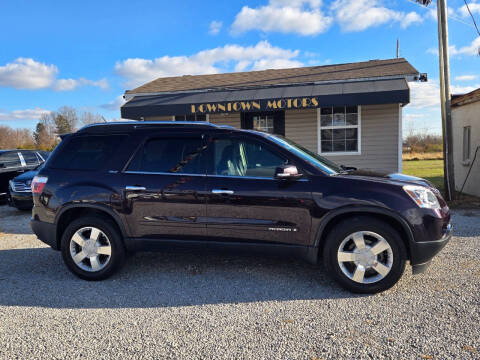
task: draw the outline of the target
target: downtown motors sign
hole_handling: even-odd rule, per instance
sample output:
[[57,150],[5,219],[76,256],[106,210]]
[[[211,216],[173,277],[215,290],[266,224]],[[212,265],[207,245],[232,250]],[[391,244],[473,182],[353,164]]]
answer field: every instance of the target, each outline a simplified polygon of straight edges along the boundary
[[190,114],[230,113],[228,112],[243,112],[270,111],[292,109],[315,108],[319,106],[319,100],[315,97],[302,97],[298,98],[290,98],[270,99],[260,100],[242,101],[220,102],[216,102],[200,104],[189,104]]

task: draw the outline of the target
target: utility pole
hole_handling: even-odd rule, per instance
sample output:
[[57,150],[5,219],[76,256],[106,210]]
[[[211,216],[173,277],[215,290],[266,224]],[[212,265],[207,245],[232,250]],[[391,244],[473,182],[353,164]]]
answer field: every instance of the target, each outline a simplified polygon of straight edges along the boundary
[[449,49],[448,34],[447,5],[445,0],[437,0],[438,31],[439,41],[439,56],[440,78],[441,95],[442,105],[442,119],[444,163],[444,179],[446,196],[448,200],[453,200],[455,196],[454,162],[453,161],[453,138],[452,129],[451,106],[450,79]]
[[[450,78],[449,53],[448,36],[447,7],[446,0],[437,0],[438,33],[439,51],[440,94],[441,106],[443,144],[444,166],[444,183],[447,200],[453,200],[455,196],[454,164],[453,159],[453,139],[452,130],[451,107]],[[420,4],[427,6],[431,3],[431,0],[417,0]]]
[[397,60],[400,56],[400,47],[399,40],[397,37],[397,42],[396,55]]

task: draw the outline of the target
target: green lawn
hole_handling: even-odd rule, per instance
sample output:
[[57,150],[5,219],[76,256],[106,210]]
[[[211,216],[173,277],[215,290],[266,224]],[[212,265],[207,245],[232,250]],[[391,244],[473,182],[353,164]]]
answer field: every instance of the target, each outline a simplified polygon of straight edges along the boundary
[[424,178],[432,182],[438,189],[443,190],[443,160],[415,160],[411,161],[403,161],[403,173],[406,174],[419,177]]

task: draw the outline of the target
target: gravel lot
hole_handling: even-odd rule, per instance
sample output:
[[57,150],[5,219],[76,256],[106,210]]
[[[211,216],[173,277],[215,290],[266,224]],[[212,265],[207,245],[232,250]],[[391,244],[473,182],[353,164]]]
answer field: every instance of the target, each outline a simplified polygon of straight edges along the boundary
[[386,292],[375,296],[357,296],[340,289],[327,276],[322,268],[295,261],[268,257],[186,253],[182,252],[138,254],[130,258],[123,270],[113,278],[97,284],[81,281],[69,273],[63,265],[60,254],[46,247],[32,234],[28,224],[29,214],[1,205],[0,210],[0,359],[25,358],[245,358],[262,359],[280,358],[297,359],[356,358],[435,359],[454,358],[469,359],[480,358],[480,211],[457,210],[453,218],[456,236],[435,260],[426,274],[413,277],[409,268],[398,285]]

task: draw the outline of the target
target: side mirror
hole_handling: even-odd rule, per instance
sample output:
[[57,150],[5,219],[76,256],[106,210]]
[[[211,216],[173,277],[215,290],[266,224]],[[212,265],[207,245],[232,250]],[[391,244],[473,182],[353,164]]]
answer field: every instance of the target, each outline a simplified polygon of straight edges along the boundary
[[277,167],[275,171],[275,176],[274,174],[275,179],[288,180],[294,180],[298,179],[303,176],[298,171],[297,167],[293,165],[284,165],[286,166]]

